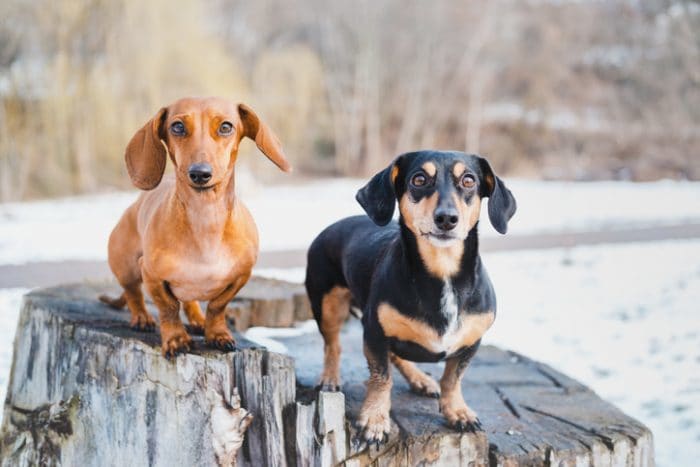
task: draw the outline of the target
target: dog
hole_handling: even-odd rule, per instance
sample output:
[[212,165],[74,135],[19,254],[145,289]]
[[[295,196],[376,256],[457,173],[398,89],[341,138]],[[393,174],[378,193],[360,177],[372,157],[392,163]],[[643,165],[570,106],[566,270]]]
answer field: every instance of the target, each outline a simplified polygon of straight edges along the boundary
[[[127,209],[110,235],[108,248],[110,268],[123,288],[123,294],[117,299],[101,295],[100,300],[114,308],[128,307],[131,314],[130,326],[136,330],[153,331],[156,323],[145,308],[142,282],[158,308],[163,355],[170,358],[191,349],[192,341],[180,318],[180,302],[193,332],[203,333],[207,344],[222,350],[233,350],[235,342],[226,324],[224,311],[227,304],[247,282],[258,254],[258,232],[251,214],[235,194],[235,164],[242,137],[252,138],[262,153],[284,172],[292,170],[277,137],[249,106],[219,98],[185,98],[159,110],[153,118],[134,134],[126,149],[125,158],[129,176],[136,187],[146,191]],[[174,167],[174,177],[162,178],[168,156]],[[199,300],[208,301],[205,318],[199,304]]]
[[[466,405],[461,392],[461,380],[469,362],[478,349],[482,336],[494,322],[496,311],[494,290],[478,253],[477,229],[482,199],[489,197],[488,212],[491,223],[499,233],[506,234],[509,221],[516,211],[516,200],[484,158],[459,152],[421,151],[402,154],[358,191],[356,199],[368,215],[344,218],[325,229],[312,243],[308,251],[305,284],[316,322],[324,340],[324,366],[318,389],[336,392],[340,387],[339,359],[340,355],[339,332],[352,307],[357,306],[362,312],[364,353],[369,367],[367,393],[356,423],[359,440],[377,445],[387,440],[390,427],[391,361],[407,380],[414,392],[439,399],[439,408],[449,425],[461,431],[473,431],[481,427],[477,414]],[[411,362],[446,362],[440,385]],[[400,214],[398,222],[391,222],[397,200]]]

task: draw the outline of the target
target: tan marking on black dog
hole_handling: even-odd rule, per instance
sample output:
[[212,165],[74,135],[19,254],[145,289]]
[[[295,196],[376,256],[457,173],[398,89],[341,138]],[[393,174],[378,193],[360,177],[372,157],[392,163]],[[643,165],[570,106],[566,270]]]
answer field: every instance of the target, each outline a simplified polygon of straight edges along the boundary
[[335,286],[322,298],[322,314],[320,330],[324,339],[324,369],[319,384],[323,390],[329,390],[333,391],[339,389],[340,383],[340,372],[339,367],[341,348],[339,338],[340,329],[347,318],[350,310],[350,306],[351,294],[347,288]]
[[453,173],[454,177],[459,178],[463,175],[466,169],[466,165],[461,162],[458,162],[454,164],[453,169]]
[[488,193],[492,193],[495,188],[495,180],[493,175],[489,174],[485,174],[484,176],[484,180],[485,184],[487,187],[487,191]]
[[387,303],[381,303],[377,309],[378,320],[386,336],[417,344],[432,352],[437,353],[445,352],[449,356],[464,347],[469,347],[475,344],[491,326],[495,319],[495,313],[491,312],[463,314],[459,320],[459,324],[453,329],[448,328],[447,332],[441,335],[430,325],[402,314],[392,306]]
[[391,371],[382,371],[382,368],[386,369],[387,366],[378,361],[376,356],[364,345],[364,353],[367,359],[370,372],[370,375],[367,381],[367,393],[358,417],[357,422],[358,426],[362,429],[362,434],[366,442],[383,441],[386,435],[390,432],[391,426],[391,420],[389,415],[391,404],[391,390],[392,384]]
[[413,392],[422,395],[430,397],[437,397],[440,392],[440,388],[437,382],[432,378],[422,371],[412,362],[403,359],[392,353],[390,355],[390,359],[409,384]]
[[439,195],[436,191],[432,196],[425,197],[417,203],[412,201],[408,193],[404,194],[399,203],[399,209],[407,226],[415,236],[420,256],[429,272],[438,278],[446,278],[458,273],[464,248],[462,240],[466,238],[466,234],[449,246],[437,246],[430,242],[426,234],[435,230],[434,221],[434,214],[437,204]]
[[412,342],[432,351],[439,337],[435,329],[427,324],[409,317],[403,314],[387,303],[381,303],[377,309],[378,320],[386,336],[395,338],[403,341]]
[[475,344],[485,333],[491,326],[495,319],[495,312],[486,312],[475,314],[467,314],[462,317],[460,326],[453,343],[450,344],[447,351],[448,355],[464,347],[469,347]]
[[474,228],[480,217],[481,203],[480,197],[475,194],[472,196],[469,203],[462,197],[455,193],[453,194],[453,198],[455,205],[459,211],[460,221],[457,227],[459,235],[467,235],[470,230]]
[[425,162],[421,167],[430,177],[434,177],[435,176],[437,172],[437,168],[434,162]]
[[444,372],[440,381],[441,393],[439,403],[440,411],[452,427],[460,423],[463,425],[476,422],[478,418],[476,412],[469,408],[465,402],[462,394],[461,385],[461,380],[467,367],[460,368],[459,362],[459,358],[446,359]]
[[392,184],[394,184],[398,175],[399,171],[399,170],[398,166],[394,165],[391,170],[390,177]]

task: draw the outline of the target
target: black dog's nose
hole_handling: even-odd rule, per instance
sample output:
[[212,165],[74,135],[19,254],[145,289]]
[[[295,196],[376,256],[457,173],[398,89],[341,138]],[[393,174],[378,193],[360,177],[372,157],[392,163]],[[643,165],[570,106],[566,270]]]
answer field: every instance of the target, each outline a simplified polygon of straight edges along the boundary
[[188,175],[192,182],[198,185],[203,185],[210,181],[212,177],[212,170],[211,166],[207,163],[197,163],[191,165],[188,170]]
[[437,227],[442,230],[447,231],[454,229],[457,226],[459,219],[458,213],[454,208],[438,209],[434,215],[434,221]]

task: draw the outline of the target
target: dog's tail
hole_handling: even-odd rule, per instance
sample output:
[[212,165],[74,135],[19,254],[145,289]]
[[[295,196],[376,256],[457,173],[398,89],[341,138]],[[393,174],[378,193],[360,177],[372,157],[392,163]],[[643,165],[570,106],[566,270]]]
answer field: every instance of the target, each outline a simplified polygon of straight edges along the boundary
[[112,298],[108,296],[103,294],[98,297],[100,301],[115,309],[122,309],[126,304],[126,300],[125,293],[123,293],[117,298]]

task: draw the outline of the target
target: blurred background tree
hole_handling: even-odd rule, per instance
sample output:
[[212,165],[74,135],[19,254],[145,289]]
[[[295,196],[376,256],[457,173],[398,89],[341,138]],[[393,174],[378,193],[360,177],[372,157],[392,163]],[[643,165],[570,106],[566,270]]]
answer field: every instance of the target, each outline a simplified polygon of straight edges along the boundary
[[[680,0],[555,1],[551,0],[391,0],[377,1],[275,0],[252,2],[233,0],[169,2],[162,0],[4,0],[0,5],[0,201],[130,187],[123,165],[123,150],[132,133],[166,103],[186,95],[219,95],[251,103],[278,133],[299,174],[366,176],[401,152],[421,148],[459,149],[487,154],[501,172],[517,176],[564,179],[656,179],[666,177],[700,179],[700,2]],[[259,157],[241,157],[241,162],[263,177],[273,177]]]

